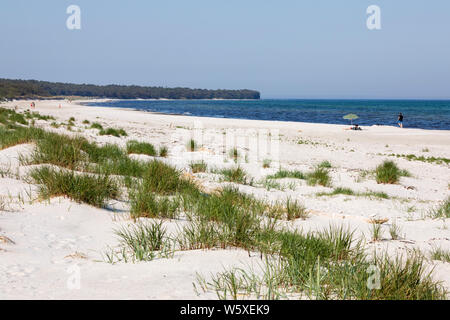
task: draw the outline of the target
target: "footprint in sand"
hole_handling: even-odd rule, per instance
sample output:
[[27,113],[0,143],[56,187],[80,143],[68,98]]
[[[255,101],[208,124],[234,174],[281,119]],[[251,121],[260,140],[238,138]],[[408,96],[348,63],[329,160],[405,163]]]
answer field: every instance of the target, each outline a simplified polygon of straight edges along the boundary
[[34,273],[34,272],[38,270],[39,269],[33,266],[16,264],[17,265],[9,265],[1,267],[1,273],[5,275],[7,277],[5,278],[12,277],[27,277]]

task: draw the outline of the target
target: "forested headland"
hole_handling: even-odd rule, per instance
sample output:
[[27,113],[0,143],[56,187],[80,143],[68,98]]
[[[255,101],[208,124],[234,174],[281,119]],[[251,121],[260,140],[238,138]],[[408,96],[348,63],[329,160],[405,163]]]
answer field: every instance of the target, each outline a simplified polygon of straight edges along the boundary
[[32,99],[58,97],[69,97],[73,96],[82,97],[105,98],[128,99],[226,99],[260,99],[260,92],[246,89],[236,90],[222,90],[194,89],[178,87],[177,88],[155,87],[149,87],[129,85],[102,85],[82,84],[62,83],[31,80],[22,80],[0,79],[0,99]]

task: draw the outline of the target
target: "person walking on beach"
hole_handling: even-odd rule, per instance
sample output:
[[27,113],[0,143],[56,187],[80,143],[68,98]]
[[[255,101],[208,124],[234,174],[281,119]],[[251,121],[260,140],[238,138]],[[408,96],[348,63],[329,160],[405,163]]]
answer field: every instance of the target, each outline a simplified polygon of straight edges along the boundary
[[400,128],[403,128],[403,114],[401,113],[399,113],[398,118],[398,122],[397,122]]

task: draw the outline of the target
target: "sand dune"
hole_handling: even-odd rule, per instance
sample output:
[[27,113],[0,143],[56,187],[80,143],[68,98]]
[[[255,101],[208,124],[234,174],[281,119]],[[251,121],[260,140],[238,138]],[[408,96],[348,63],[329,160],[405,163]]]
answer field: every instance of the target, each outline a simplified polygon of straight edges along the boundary
[[[318,196],[320,192],[331,192],[334,188],[308,185],[302,180],[285,178],[278,181],[279,186],[272,188],[257,184],[253,186],[239,185],[241,191],[269,201],[283,200],[289,197],[300,200],[310,212],[310,218],[286,223],[290,227],[305,230],[319,230],[333,224],[345,224],[356,230],[357,235],[365,238],[367,251],[375,249],[385,250],[394,257],[416,247],[428,257],[434,247],[450,250],[449,219],[433,219],[428,216],[429,211],[439,206],[450,194],[450,164],[412,160],[389,154],[450,158],[450,132],[380,126],[363,127],[362,131],[345,130],[347,126],[338,125],[175,116],[100,107],[88,107],[62,101],[37,101],[35,112],[55,117],[57,123],[66,122],[71,117],[75,118],[75,125],[70,132],[64,125],[58,128],[51,127],[51,121],[36,120],[35,126],[70,135],[81,135],[100,144],[113,143],[123,146],[131,139],[150,142],[157,146],[167,146],[170,155],[162,160],[193,176],[203,187],[212,190],[223,185],[214,173],[189,173],[189,161],[203,159],[211,167],[220,169],[234,166],[221,142],[231,132],[242,138],[243,144],[236,145],[243,156],[251,147],[252,132],[272,132],[269,141],[274,150],[256,159],[242,157],[240,165],[257,181],[277,172],[279,167],[306,171],[325,160],[331,163],[330,173],[333,187],[350,188],[356,192],[385,192],[390,199],[348,195]],[[216,299],[215,292],[195,292],[193,284],[198,273],[207,276],[233,266],[241,267],[258,266],[262,261],[258,253],[250,253],[241,249],[179,251],[170,259],[159,258],[149,262],[109,264],[105,261],[104,252],[118,243],[113,230],[132,223],[126,202],[114,201],[105,209],[96,208],[61,197],[40,201],[37,197],[37,187],[26,181],[26,175],[29,169],[18,161],[20,154],[30,154],[33,144],[26,144],[0,150],[0,168],[4,174],[0,179],[0,299]],[[402,177],[398,184],[379,184],[366,173],[386,159],[395,160],[399,167],[410,171],[411,177]],[[428,265],[435,268],[434,277],[450,289],[450,263],[429,259]],[[105,127],[123,128],[127,133],[127,137],[100,136],[97,129],[90,129],[81,122],[85,119],[100,123]],[[370,241],[371,219],[384,219],[382,241]],[[203,147],[195,152],[185,151],[186,139],[208,131],[204,137]],[[392,240],[387,229],[394,221],[401,228],[401,239]],[[3,105],[23,111],[29,108],[29,101],[14,101]],[[166,221],[168,229],[174,232],[183,221]],[[69,284],[74,275],[80,273],[80,287]],[[261,167],[263,159],[272,159],[269,169]],[[145,162],[154,158],[148,156],[130,155]],[[201,125],[202,129],[191,130]]]

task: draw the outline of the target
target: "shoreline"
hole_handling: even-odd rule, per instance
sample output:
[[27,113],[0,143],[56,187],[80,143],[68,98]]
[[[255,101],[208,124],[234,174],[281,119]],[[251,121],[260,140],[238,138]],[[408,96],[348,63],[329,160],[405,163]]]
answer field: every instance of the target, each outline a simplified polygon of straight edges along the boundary
[[[82,106],[100,108],[109,108],[121,110],[129,110],[171,116],[183,116],[200,118],[219,119],[244,120],[262,121],[282,123],[312,124],[323,125],[333,125],[346,127],[350,127],[350,124],[333,123],[323,122],[309,122],[301,121],[279,120],[258,119],[225,117],[218,117],[194,115],[187,115],[183,113],[168,113],[131,108],[94,105],[93,103],[115,102],[122,101],[182,101],[184,100],[171,99],[140,99],[142,100],[134,99],[98,99],[100,100],[88,101],[81,100],[75,102]],[[421,130],[440,131],[445,131],[450,133],[450,129],[438,129],[414,127],[404,127],[403,129]],[[394,124],[390,125],[376,124],[370,125],[360,125],[361,128],[382,127],[398,128],[398,126]],[[223,99],[220,101],[253,101],[248,99]],[[198,101],[217,101],[220,99],[203,99]],[[353,101],[344,99],[341,101]],[[422,101],[420,100],[410,100],[413,101]],[[438,101],[446,101],[444,100],[435,100]],[[273,99],[265,99],[269,101]],[[359,99],[354,100],[359,102]],[[393,100],[385,100],[388,101],[395,101]],[[285,100],[291,100],[290,98]],[[191,100],[195,101],[196,99]],[[91,104],[93,105],[86,105]]]

